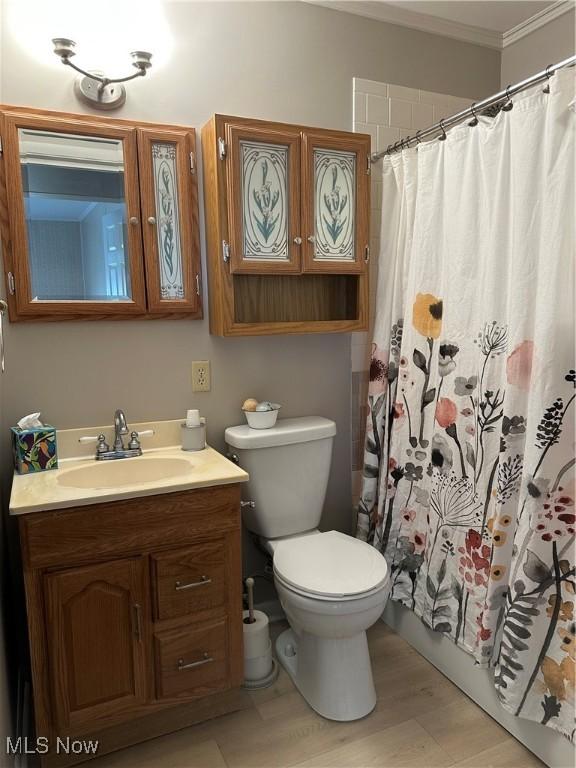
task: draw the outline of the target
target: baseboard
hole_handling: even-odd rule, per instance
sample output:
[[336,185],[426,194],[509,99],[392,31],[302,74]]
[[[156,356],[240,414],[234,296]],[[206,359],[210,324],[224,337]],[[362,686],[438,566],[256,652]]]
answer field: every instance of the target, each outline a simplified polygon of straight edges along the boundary
[[566,738],[539,723],[515,717],[509,713],[500,705],[492,681],[492,671],[474,666],[472,658],[450,640],[439,633],[430,631],[415,614],[398,603],[389,600],[383,615],[383,621],[456,685],[512,735],[551,768],[571,768],[574,764],[574,747]]

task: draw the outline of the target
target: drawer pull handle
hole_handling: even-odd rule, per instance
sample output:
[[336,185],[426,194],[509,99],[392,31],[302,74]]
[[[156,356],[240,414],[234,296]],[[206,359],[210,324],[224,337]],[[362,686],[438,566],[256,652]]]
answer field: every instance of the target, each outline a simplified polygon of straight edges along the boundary
[[141,612],[141,608],[138,603],[134,603],[132,607],[133,613],[133,632],[138,642],[142,642],[142,631]]
[[200,581],[182,584],[179,580],[175,582],[175,590],[180,591],[189,589],[209,584],[213,581],[205,576],[202,576]]
[[185,663],[183,658],[178,659],[178,671],[182,671],[198,667],[214,661],[213,657],[209,656],[207,652],[205,652],[201,660],[189,663]]

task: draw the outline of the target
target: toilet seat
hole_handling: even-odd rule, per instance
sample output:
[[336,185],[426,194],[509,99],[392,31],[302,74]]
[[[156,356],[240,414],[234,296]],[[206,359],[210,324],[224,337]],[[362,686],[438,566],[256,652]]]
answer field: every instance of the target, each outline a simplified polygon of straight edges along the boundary
[[275,578],[288,589],[303,596],[325,601],[336,601],[361,599],[378,592],[387,584],[389,576],[387,564],[382,554],[366,543],[336,531],[331,531],[311,536],[295,537],[279,542],[275,548],[273,562]]

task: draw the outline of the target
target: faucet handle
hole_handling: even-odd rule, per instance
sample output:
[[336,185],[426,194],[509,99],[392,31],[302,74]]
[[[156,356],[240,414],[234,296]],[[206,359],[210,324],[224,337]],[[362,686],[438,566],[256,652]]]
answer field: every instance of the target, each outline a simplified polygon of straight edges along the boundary
[[128,450],[136,450],[141,447],[140,442],[140,438],[144,436],[149,436],[154,435],[154,430],[151,429],[147,430],[143,430],[139,432],[133,430],[130,435],[131,438],[128,444]]
[[102,433],[97,436],[83,436],[78,439],[78,442],[83,444],[96,442],[97,444],[96,452],[99,454],[104,453],[109,451],[109,446],[106,441],[105,435]]

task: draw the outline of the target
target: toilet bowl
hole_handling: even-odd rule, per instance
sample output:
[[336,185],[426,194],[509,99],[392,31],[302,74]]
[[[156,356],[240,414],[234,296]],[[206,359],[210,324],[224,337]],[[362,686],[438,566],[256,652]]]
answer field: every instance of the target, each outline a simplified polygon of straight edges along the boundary
[[276,651],[279,660],[311,707],[326,718],[342,721],[358,719],[370,713],[377,703],[365,631],[382,616],[390,587],[389,570],[382,554],[366,543],[336,531],[318,532],[326,493],[336,424],[320,416],[280,420],[268,430],[255,430],[245,425],[227,428],[225,436],[231,455],[249,474],[250,478],[243,490],[243,521],[246,528],[258,536],[262,544],[272,556],[275,586],[290,626],[276,641]]
[[358,719],[370,713],[377,703],[365,631],[381,617],[389,593],[390,583],[387,565],[382,555],[367,544],[335,531],[273,542],[274,579],[279,598],[291,628],[279,636],[276,643],[277,656],[301,693],[313,709],[326,718],[343,721]]

